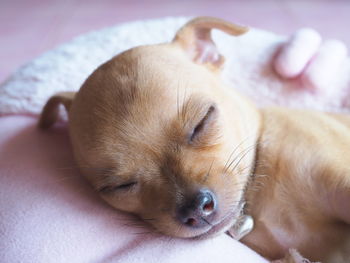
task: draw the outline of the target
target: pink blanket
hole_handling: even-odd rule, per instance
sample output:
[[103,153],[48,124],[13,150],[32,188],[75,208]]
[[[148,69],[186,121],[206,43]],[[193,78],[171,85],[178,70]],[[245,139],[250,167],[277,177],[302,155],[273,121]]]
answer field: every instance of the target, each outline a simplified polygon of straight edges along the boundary
[[71,151],[66,127],[56,127],[50,132],[43,132],[36,128],[36,119],[28,117],[15,116],[0,118],[0,256],[2,263],[17,262],[49,263],[68,262],[127,262],[202,262],[267,262],[256,253],[225,235],[209,240],[197,241],[174,239],[167,237],[153,234],[151,229],[144,225],[136,219],[112,209],[102,201],[98,197],[79,174],[75,166]]

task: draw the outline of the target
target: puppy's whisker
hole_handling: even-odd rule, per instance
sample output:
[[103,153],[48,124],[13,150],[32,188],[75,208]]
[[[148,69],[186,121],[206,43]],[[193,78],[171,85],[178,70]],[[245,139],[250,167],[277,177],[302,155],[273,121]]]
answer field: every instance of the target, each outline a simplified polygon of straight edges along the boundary
[[242,155],[247,151],[251,150],[251,148],[254,148],[256,144],[252,144],[254,145],[249,146],[238,153],[236,157],[234,158],[233,159],[229,164],[224,170],[224,173],[226,173],[230,168],[233,163]]
[[211,226],[213,226],[210,222],[203,217],[200,218],[206,223]]
[[243,143],[246,139],[245,139],[241,141],[233,150],[229,156],[224,166],[224,172],[228,171],[227,170],[227,166],[229,163],[233,155],[236,151]]
[[249,146],[245,149],[240,152],[231,162],[226,169],[225,173],[229,170],[232,165],[238,160],[238,161],[235,165],[233,169],[231,169],[231,172],[235,170],[235,169],[243,159],[248,153],[255,148],[255,144],[250,146]]
[[257,178],[261,178],[270,176],[267,174],[254,174],[256,173],[253,174],[251,175]]
[[248,165],[242,168],[237,169],[237,174],[245,176],[248,176],[252,174],[250,173],[245,173],[245,171],[250,170],[254,169],[253,168],[252,165]]
[[201,183],[206,183],[207,179],[209,178],[212,167],[215,160],[215,158],[213,158],[213,159],[210,166],[208,171],[205,175],[203,179],[203,182]]
[[246,142],[248,139],[252,137],[252,135],[250,135],[248,136],[239,143],[233,150],[229,156],[229,157],[226,162],[224,167],[224,171],[226,171],[226,168],[231,159],[233,155],[240,146],[242,146],[242,144]]
[[187,108],[189,101],[186,102],[187,90],[187,85],[185,85],[185,87],[183,97],[182,103],[181,114],[183,126],[182,128],[185,128],[186,124],[186,118]]
[[180,112],[179,97],[179,92],[180,84],[180,80],[178,80],[177,89],[177,97],[176,101],[177,107],[177,119],[181,120],[180,119]]

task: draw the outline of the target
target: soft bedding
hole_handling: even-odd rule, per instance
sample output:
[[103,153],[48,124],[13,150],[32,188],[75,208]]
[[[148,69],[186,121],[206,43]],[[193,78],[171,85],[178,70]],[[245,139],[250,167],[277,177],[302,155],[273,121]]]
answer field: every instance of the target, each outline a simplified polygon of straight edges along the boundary
[[[326,110],[337,111],[350,108],[350,60],[346,55],[346,47],[340,41],[335,41],[321,43],[319,54],[311,54],[304,62],[307,39],[285,49],[276,69],[273,61],[287,42],[288,37],[253,28],[246,35],[235,37],[214,30],[213,37],[218,48],[225,58],[225,65],[223,69],[222,76],[227,85],[247,95],[260,105],[281,104],[285,106],[304,107]],[[66,91],[77,91],[90,73],[101,64],[120,52],[135,46],[159,43],[171,41],[175,33],[189,18],[178,17],[174,18],[167,18],[132,22],[93,32],[80,36],[40,56],[22,67],[0,86],[0,115],[15,114],[26,114],[37,115],[49,97],[57,92]],[[275,71],[281,68],[281,64],[290,69],[301,62],[302,70],[309,64],[305,74],[291,78],[283,78]],[[309,83],[317,85],[309,88]]]

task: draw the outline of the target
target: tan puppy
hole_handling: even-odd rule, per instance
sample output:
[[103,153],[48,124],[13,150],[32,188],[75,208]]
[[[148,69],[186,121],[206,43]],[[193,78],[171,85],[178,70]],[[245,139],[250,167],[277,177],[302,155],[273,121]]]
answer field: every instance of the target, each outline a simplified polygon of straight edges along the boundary
[[[104,199],[115,208],[133,213],[150,223],[155,230],[173,236],[188,238],[201,238],[213,236],[230,229],[242,212],[242,203],[247,202],[244,210],[255,218],[255,228],[242,241],[269,259],[281,259],[288,253],[288,248],[294,248],[311,260],[321,260],[325,262],[347,262],[350,257],[350,169],[350,118],[346,116],[273,108],[259,110],[245,98],[224,86],[220,79],[220,67],[224,61],[217,51],[210,34],[212,27],[234,35],[243,34],[248,29],[217,19],[204,17],[193,20],[180,29],[171,43],[137,47],[122,53],[101,66],[88,78],[78,93],[60,93],[50,99],[44,109],[40,121],[40,127],[47,128],[57,120],[58,105],[63,104],[69,113],[69,130],[76,160],[82,172]],[[293,256],[286,256],[285,262],[291,262]]]

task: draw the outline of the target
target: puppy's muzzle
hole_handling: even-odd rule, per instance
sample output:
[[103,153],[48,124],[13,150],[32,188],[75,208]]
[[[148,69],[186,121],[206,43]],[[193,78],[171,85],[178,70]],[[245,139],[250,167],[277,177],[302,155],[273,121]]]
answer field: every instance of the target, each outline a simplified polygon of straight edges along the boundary
[[216,210],[217,206],[217,202],[215,196],[211,191],[207,190],[201,190],[191,197],[186,199],[184,203],[178,207],[177,212],[177,217],[180,222],[185,225],[189,227],[198,228],[210,225]]

